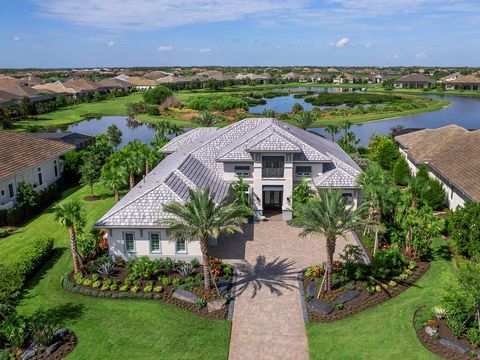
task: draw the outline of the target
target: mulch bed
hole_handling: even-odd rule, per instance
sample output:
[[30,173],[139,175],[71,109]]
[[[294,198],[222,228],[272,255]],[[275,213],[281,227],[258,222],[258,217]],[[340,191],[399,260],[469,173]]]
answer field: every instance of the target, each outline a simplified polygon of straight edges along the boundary
[[[172,285],[164,285],[157,281],[154,283],[163,287],[163,291],[159,293],[151,292],[153,295],[153,300],[161,301],[168,304],[175,306],[194,313],[207,319],[219,320],[223,320],[227,319],[228,313],[228,304],[220,310],[209,313],[206,306],[200,309],[197,308],[196,304],[188,303],[173,297],[172,295],[176,288]],[[199,297],[207,301],[215,300],[219,298],[215,288],[213,288],[208,291],[203,288],[194,288],[189,290]],[[69,279],[75,286],[103,293],[107,292],[117,294],[122,294],[129,293],[118,290],[114,291],[102,291],[98,288],[77,284],[72,273],[69,278]],[[119,280],[123,282],[128,275],[127,269],[122,267],[117,267],[118,271],[117,275],[111,279],[115,280]],[[102,299],[119,300],[138,300],[136,299],[128,298],[102,297]],[[142,284],[141,289],[146,286],[147,280],[141,280]],[[147,294],[144,292],[139,290],[138,294]],[[173,276],[176,277],[183,278],[180,274]],[[148,301],[151,299],[140,299],[139,300]],[[230,291],[232,286],[230,283],[229,289]],[[204,271],[200,269],[199,271]]]
[[78,341],[76,336],[73,332],[69,331],[69,333],[67,337],[67,341],[66,341],[53,353],[49,356],[44,352],[35,356],[30,359],[34,360],[58,360],[64,358],[73,351],[76,346]]
[[96,196],[88,195],[90,196],[85,196],[84,199],[86,201],[94,201],[101,200],[102,198],[102,196]]
[[425,331],[424,327],[419,328],[416,333],[420,341],[425,348],[430,351],[443,358],[447,359],[470,360],[473,358],[469,353],[463,354],[440,343],[438,338],[447,338],[454,339],[458,342],[472,350],[479,350],[473,348],[470,343],[467,339],[461,337],[456,340],[451,330],[449,329],[444,320],[437,320],[439,327],[438,337],[428,335]]
[[[356,288],[360,293],[359,297],[344,304],[343,309],[334,309],[331,313],[326,315],[318,312],[311,311],[307,301],[308,318],[310,322],[321,322],[326,323],[344,319],[351,316],[382,303],[402,293],[419,280],[426,272],[430,266],[430,262],[418,262],[417,267],[412,270],[412,273],[407,280],[400,282],[394,287],[389,287],[387,291],[383,287],[381,292],[370,294],[365,290]],[[333,304],[336,297],[346,290],[342,289],[339,289],[320,296],[320,300]],[[311,280],[303,277],[303,283],[306,295],[308,286]]]

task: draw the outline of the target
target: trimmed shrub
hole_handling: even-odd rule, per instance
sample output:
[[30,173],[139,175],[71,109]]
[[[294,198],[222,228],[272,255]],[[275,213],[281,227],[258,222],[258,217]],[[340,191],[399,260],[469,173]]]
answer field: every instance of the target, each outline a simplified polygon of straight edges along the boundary
[[0,302],[12,302],[17,299],[21,291],[27,282],[42,265],[51,254],[53,250],[53,244],[54,242],[52,238],[44,238],[37,241],[34,245],[32,249],[28,250],[25,254],[21,256],[19,260],[11,264],[5,266],[0,264]]
[[147,108],[147,114],[152,116],[159,115],[160,113],[158,106],[153,105],[149,105]]
[[387,136],[375,136],[369,144],[368,149],[370,155],[370,159],[379,163],[379,164],[383,169],[390,170],[392,169],[394,165],[401,156],[397,145],[394,140]]
[[243,99],[239,97],[227,95],[204,95],[206,96],[201,96],[191,99],[188,103],[188,105],[191,109],[203,111],[205,110],[212,111],[224,111],[234,109],[243,109],[248,110],[248,103]]
[[394,166],[393,165],[392,175],[393,181],[394,179],[395,184],[403,186],[407,185],[408,178],[410,177],[410,169],[406,160],[402,157],[400,157],[396,162]]
[[435,210],[439,210],[444,208],[446,200],[446,193],[441,183],[437,180],[430,178],[426,182],[425,189],[421,192],[420,197],[420,203],[428,206]]

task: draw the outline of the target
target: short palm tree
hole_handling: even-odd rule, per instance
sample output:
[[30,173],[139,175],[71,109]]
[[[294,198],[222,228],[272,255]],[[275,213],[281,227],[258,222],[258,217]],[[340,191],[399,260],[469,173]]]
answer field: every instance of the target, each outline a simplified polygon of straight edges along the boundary
[[145,163],[143,155],[143,150],[145,145],[136,140],[129,143],[122,149],[122,153],[124,157],[124,163],[128,172],[130,191],[135,185],[135,176],[143,173]]
[[183,203],[175,201],[165,205],[163,209],[173,217],[160,220],[161,224],[167,227],[170,235],[173,240],[193,241],[199,240],[203,258],[204,281],[205,289],[210,289],[211,285],[211,279],[208,261],[208,242],[209,238],[217,238],[221,233],[231,234],[237,232],[242,232],[242,226],[248,222],[248,216],[252,213],[249,208],[236,202],[228,204],[225,199],[217,205],[214,200],[214,195],[208,188],[203,191],[199,189],[193,190],[189,190],[189,200]]
[[310,126],[312,125],[315,120],[312,114],[308,111],[303,110],[299,112],[298,112],[294,118],[295,122],[303,129],[305,130]]
[[364,200],[364,205],[368,210],[365,229],[374,233],[374,247],[373,252],[375,254],[379,246],[379,236],[384,232],[384,228],[382,225],[382,215],[385,210],[390,210],[390,208],[393,204],[395,196],[395,189],[391,177],[377,163],[373,163],[362,173],[361,173],[357,181],[357,184],[362,187],[362,191]]
[[128,173],[123,160],[121,152],[116,152],[110,157],[108,162],[102,167],[101,174],[101,180],[104,185],[114,193],[116,203],[120,200],[120,190],[127,185],[127,181]]
[[330,291],[332,287],[333,259],[336,246],[336,240],[354,227],[359,219],[358,212],[353,210],[348,205],[348,200],[343,196],[341,191],[330,189],[320,189],[317,195],[304,204],[298,204],[294,218],[289,223],[303,229],[299,236],[305,237],[309,235],[318,235],[325,238],[327,254],[325,281],[326,290]]
[[221,119],[210,112],[206,111],[199,116],[195,118],[194,117],[194,121],[200,125],[207,127],[209,127],[213,126],[219,122],[220,120]]
[[339,126],[334,124],[330,124],[326,127],[326,131],[330,134],[331,140],[333,143],[335,140],[335,134],[339,133]]
[[77,246],[76,229],[82,228],[85,224],[85,212],[81,203],[77,198],[72,200],[63,202],[58,204],[54,206],[53,210],[54,210],[55,219],[69,229],[71,250],[73,260],[74,272],[79,274],[80,270],[80,265],[78,251]]

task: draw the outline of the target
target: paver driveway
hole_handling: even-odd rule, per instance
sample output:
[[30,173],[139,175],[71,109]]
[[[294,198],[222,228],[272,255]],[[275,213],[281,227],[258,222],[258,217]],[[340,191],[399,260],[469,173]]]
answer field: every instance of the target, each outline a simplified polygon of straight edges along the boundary
[[[243,235],[238,234],[224,239],[220,239],[218,247],[212,249],[211,254],[236,265],[239,275],[237,283],[237,295],[235,300],[229,358],[230,360],[269,359],[309,359],[308,348],[297,280],[297,275],[300,270],[310,265],[326,260],[325,242],[321,239],[310,237],[300,239],[298,229],[289,226],[277,216],[259,224],[249,226]],[[340,253],[347,242],[354,241],[349,235],[347,240],[338,240],[336,254]]]

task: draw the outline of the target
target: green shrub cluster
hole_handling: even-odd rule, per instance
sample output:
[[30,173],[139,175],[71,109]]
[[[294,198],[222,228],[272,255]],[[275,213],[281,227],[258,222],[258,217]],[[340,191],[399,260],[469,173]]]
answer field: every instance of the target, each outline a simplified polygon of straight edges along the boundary
[[396,102],[402,99],[398,96],[377,94],[361,93],[334,93],[322,92],[315,96],[309,96],[305,98],[305,102],[311,103],[312,105],[319,106],[336,106],[345,104],[348,105],[371,104],[388,103]]
[[21,291],[27,282],[50,256],[53,250],[53,246],[54,242],[52,238],[41,238],[31,248],[15,262],[8,265],[0,265],[0,303],[4,302],[6,303],[15,301],[18,297]]
[[145,103],[149,104],[158,105],[162,103],[167,98],[173,95],[173,94],[172,90],[164,86],[155,86],[157,87],[146,90],[143,94],[143,96]]
[[468,200],[463,207],[459,207],[455,211],[448,214],[446,223],[449,234],[455,242],[457,250],[460,254],[467,257],[480,259],[480,203],[475,203]]
[[203,111],[203,110],[214,111],[224,111],[234,109],[241,109],[248,110],[248,105],[247,101],[242,98],[234,96],[228,95],[207,95],[203,96],[199,96],[191,99],[188,103],[188,105],[191,109]]

